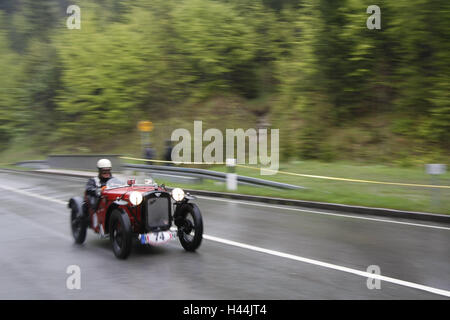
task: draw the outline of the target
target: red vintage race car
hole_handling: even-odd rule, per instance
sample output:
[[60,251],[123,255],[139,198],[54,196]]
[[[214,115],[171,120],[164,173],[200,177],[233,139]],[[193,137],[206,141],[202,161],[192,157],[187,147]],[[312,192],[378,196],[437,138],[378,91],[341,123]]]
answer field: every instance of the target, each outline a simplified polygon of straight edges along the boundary
[[134,180],[128,180],[126,184],[116,178],[111,178],[103,188],[96,204],[92,205],[85,194],[84,198],[80,197],[74,197],[69,200],[68,206],[71,210],[71,227],[73,236],[77,244],[84,244],[88,226],[103,238],[109,237],[112,245],[113,252],[117,258],[126,259],[132,250],[133,238],[143,245],[157,245],[178,238],[184,249],[188,251],[195,251],[201,244],[203,232],[203,225],[201,212],[196,204],[189,202],[195,197],[184,193],[182,189],[176,188],[169,192],[164,185],[160,186],[146,179],[145,184],[136,184]]

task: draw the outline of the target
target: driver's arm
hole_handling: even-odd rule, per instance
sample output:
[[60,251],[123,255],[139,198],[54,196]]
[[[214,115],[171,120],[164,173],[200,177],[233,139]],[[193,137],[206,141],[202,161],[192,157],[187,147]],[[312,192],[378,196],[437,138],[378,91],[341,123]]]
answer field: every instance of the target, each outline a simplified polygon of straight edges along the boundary
[[93,178],[90,178],[87,183],[86,186],[86,193],[89,195],[94,196],[98,196],[99,194],[99,188],[97,188],[95,181]]

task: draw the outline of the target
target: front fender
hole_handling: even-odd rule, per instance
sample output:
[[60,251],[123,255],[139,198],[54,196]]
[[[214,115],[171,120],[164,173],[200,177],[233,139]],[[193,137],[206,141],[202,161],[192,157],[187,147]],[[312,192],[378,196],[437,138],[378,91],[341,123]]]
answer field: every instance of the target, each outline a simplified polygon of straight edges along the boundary
[[[105,234],[108,234],[109,232],[109,224],[111,215],[113,211],[113,210],[117,209],[121,211],[121,213],[127,215],[128,218],[128,214],[121,206],[123,205],[122,202],[123,201],[118,201],[116,200],[108,207],[105,218],[104,226]],[[125,200],[125,204],[128,204]]]
[[181,220],[182,222],[185,217],[185,213],[188,209],[192,208],[194,211],[198,211],[200,214],[201,215],[199,207],[194,203],[185,202],[181,202],[181,203],[176,204],[176,206],[174,214],[174,222],[177,227],[179,227],[179,223]]
[[186,199],[189,201],[189,200],[193,200],[197,199],[197,197],[192,195],[188,193],[186,193],[185,198]]
[[83,205],[84,201],[83,201],[82,197],[77,196],[70,199],[68,203],[68,208],[70,209],[74,209],[78,211],[76,212],[83,212]]

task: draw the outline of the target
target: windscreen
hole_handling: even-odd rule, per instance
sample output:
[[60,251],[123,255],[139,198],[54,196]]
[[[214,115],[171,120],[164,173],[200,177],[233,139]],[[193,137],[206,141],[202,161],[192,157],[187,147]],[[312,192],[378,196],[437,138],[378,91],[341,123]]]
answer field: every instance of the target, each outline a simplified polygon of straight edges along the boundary
[[126,183],[123,181],[117,178],[114,177],[107,181],[106,186],[109,190],[109,188],[114,188],[126,186]]

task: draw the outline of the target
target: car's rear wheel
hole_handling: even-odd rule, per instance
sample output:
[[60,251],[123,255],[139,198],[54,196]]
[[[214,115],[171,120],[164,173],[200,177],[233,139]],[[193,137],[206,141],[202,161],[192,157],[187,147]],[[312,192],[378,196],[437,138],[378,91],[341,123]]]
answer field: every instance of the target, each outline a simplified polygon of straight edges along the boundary
[[131,251],[132,247],[132,239],[131,224],[129,218],[127,214],[118,209],[114,209],[111,214],[109,230],[110,234],[110,239],[112,246],[113,251],[116,257],[120,259],[126,259],[129,255]]
[[72,201],[70,206],[71,208],[71,227],[73,238],[74,236],[75,243],[80,244],[84,243],[86,238],[88,223],[83,211],[82,206],[78,201]]
[[203,232],[203,225],[201,213],[197,205],[191,203],[187,203],[182,205],[179,212],[179,217],[177,217],[178,236],[181,244],[186,251],[195,251],[200,245],[202,240]]

